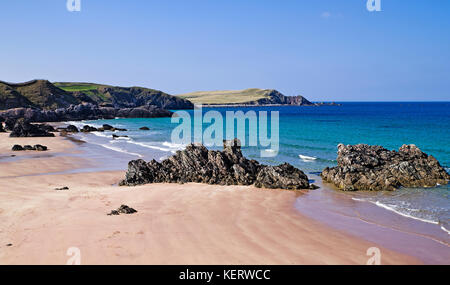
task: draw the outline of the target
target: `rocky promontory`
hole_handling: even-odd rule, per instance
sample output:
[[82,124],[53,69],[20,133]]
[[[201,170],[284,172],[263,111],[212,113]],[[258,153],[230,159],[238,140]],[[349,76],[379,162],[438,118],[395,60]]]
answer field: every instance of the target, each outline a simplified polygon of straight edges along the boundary
[[370,146],[365,144],[351,145],[347,145],[340,144],[338,147],[338,167],[328,168],[324,169],[321,175],[324,181],[332,183],[339,188],[346,191],[368,190],[372,191],[385,190],[391,191],[401,187],[433,187],[439,184],[447,184],[450,179],[450,175],[446,171],[433,156],[425,154],[416,145],[404,145],[397,151],[390,151],[380,146]]
[[126,118],[143,118],[166,117],[172,116],[173,112],[159,108],[153,105],[149,105],[132,108],[125,108],[103,107],[89,103],[83,103],[85,104],[71,105],[66,108],[61,108],[53,110],[46,110],[35,108],[18,108],[0,111],[0,116],[5,120],[16,120],[20,118],[24,118],[28,121],[33,122],[48,122],[71,121],[87,120],[108,119],[113,119],[117,117]]
[[316,187],[309,183],[308,177],[300,170],[289,164],[285,164],[278,166],[269,166],[260,164],[256,161],[245,158],[241,152],[240,141],[236,139],[231,141],[224,141],[224,151],[219,151],[209,150],[204,146],[200,144],[191,144],[187,146],[185,150],[179,151],[174,155],[165,160],[160,163],[154,160],[147,163],[143,159],[130,161],[128,165],[128,169],[125,179],[119,183],[123,186],[132,186],[151,183],[184,183],[191,182],[224,185],[254,185],[259,188],[286,189],[290,190],[313,189]]

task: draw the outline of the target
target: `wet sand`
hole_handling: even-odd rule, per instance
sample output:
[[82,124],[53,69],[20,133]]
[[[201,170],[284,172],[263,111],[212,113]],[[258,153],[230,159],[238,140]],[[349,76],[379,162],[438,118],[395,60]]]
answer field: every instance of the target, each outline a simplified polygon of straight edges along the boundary
[[[242,186],[216,186],[196,184],[158,184],[133,187],[118,187],[117,183],[124,177],[125,171],[111,171],[80,173],[63,173],[71,168],[82,168],[85,164],[90,165],[91,161],[69,155],[80,151],[79,146],[62,137],[16,139],[0,134],[0,149],[2,157],[11,155],[10,148],[13,144],[43,144],[49,146],[48,157],[17,157],[0,161],[0,264],[66,264],[70,257],[66,254],[69,248],[79,248],[81,255],[81,264],[365,264],[369,258],[366,254],[368,247],[378,247],[382,254],[381,264],[421,264],[420,260],[407,253],[401,253],[374,242],[344,232],[302,215],[295,207],[297,198],[306,192],[295,192],[279,190],[265,190]],[[130,215],[110,216],[106,214],[124,204],[136,209],[138,213]],[[53,189],[68,186],[68,191],[57,191]],[[59,170],[62,174],[50,174]]]

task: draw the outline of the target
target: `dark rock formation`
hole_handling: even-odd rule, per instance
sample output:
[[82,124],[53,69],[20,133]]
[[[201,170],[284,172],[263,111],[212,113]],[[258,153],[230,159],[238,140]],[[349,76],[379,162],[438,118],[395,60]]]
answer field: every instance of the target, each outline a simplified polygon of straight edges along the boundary
[[48,132],[56,132],[55,128],[54,127],[47,124],[37,124],[37,125],[39,128],[44,130]]
[[[74,83],[52,83],[46,80],[33,80],[31,81],[17,84],[0,81],[0,110],[23,107],[28,108],[36,108],[48,110],[54,110],[58,108],[66,108],[70,106],[85,103],[90,103],[96,105],[110,106],[116,108],[135,108],[147,105],[153,105],[159,108],[168,109],[193,109],[193,105],[190,101],[172,96],[161,91],[139,87],[116,87],[98,84]],[[85,91],[78,91],[72,92],[72,87],[78,87],[83,85]]]
[[306,189],[310,188],[307,176],[300,170],[296,168],[289,164],[286,163],[279,166],[268,166],[262,169],[259,172],[256,178],[255,186],[261,188],[284,189]]
[[35,150],[35,148],[33,146],[29,145],[24,145],[23,148],[24,150],[29,151]]
[[94,132],[98,131],[98,129],[94,127],[87,125],[85,125],[81,130],[81,132]]
[[54,189],[57,191],[65,191],[69,190],[69,187],[65,186],[66,187],[56,188]]
[[10,135],[10,137],[54,137],[54,134],[48,132],[44,129],[42,129],[38,126],[30,123],[24,119],[18,119],[15,124]]
[[150,130],[148,127],[143,127],[139,128],[139,130],[147,131]]
[[113,210],[108,214],[106,215],[112,215],[129,214],[133,214],[138,212],[134,209],[126,205],[121,205],[117,210]]
[[113,139],[122,138],[126,138],[129,136],[125,135],[118,135],[114,134],[112,135]]
[[192,182],[225,185],[250,185],[254,184],[258,187],[275,188],[297,190],[310,188],[309,182],[307,176],[301,171],[288,164],[281,165],[275,167],[271,166],[261,165],[256,161],[246,159],[242,154],[239,140],[236,139],[232,141],[224,141],[224,151],[217,151],[209,150],[202,145],[194,144],[188,145],[185,150],[179,151],[174,155],[165,160],[160,163],[154,160],[147,163],[143,160],[135,160],[129,162],[126,178],[119,184],[131,186],[150,183],[181,183]]
[[114,127],[108,124],[103,124],[103,129],[106,131],[110,131],[114,129]]
[[12,147],[12,151],[47,151],[48,148],[45,146],[38,144],[33,146],[29,145],[25,145],[23,146],[19,145],[15,145]]
[[5,132],[6,132],[6,131],[3,126],[3,124],[4,123],[0,122],[0,133]]
[[338,166],[324,169],[321,175],[324,181],[333,183],[339,188],[346,191],[367,190],[394,190],[400,187],[432,187],[438,184],[447,184],[450,179],[450,175],[445,170],[433,156],[423,153],[419,148],[414,145],[403,145],[398,151],[390,151],[380,146],[371,146],[363,144],[355,145],[346,145],[340,144],[338,147]]
[[70,125],[66,127],[65,130],[67,132],[78,133],[79,131],[77,127],[73,125]]
[[34,146],[34,149],[37,151],[46,151],[48,150],[47,146],[43,146],[43,145],[38,144]]
[[20,145],[15,145],[12,147],[12,151],[24,151],[24,148]]
[[9,119],[14,121],[20,118],[24,118],[31,122],[50,122],[73,121],[87,120],[108,119],[113,119],[117,117],[128,118],[145,118],[166,117],[170,117],[173,113],[167,110],[162,109],[152,105],[141,106],[134,108],[124,108],[100,107],[94,104],[86,103],[87,104],[71,105],[66,108],[61,108],[53,110],[43,110],[36,108],[18,108],[0,111],[0,116],[5,119],[5,123]]

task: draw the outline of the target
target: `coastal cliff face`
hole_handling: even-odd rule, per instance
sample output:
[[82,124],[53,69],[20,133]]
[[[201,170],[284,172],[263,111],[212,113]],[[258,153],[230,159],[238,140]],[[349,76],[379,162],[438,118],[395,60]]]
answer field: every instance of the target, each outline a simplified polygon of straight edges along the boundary
[[368,190],[372,191],[385,190],[394,190],[401,187],[433,187],[439,184],[447,184],[450,179],[450,175],[445,170],[433,156],[425,154],[416,145],[403,145],[398,151],[390,151],[380,146],[371,146],[363,144],[355,145],[346,145],[340,144],[338,147],[338,166],[324,169],[321,175],[324,181],[332,183],[341,189],[347,191]]
[[268,166],[259,164],[256,160],[247,160],[242,154],[240,147],[240,141],[236,139],[232,141],[224,141],[224,151],[215,151],[209,150],[203,145],[192,144],[187,146],[185,150],[179,151],[174,155],[165,160],[160,163],[154,160],[147,163],[143,160],[139,160],[129,161],[128,170],[125,179],[119,184],[123,186],[132,186],[151,183],[183,183],[192,182],[223,185],[254,185],[258,187],[295,190],[314,188],[309,183],[308,177],[300,170],[288,164],[284,164],[279,166]]
[[151,105],[142,106],[134,108],[125,108],[101,107],[88,103],[87,104],[71,105],[66,108],[59,108],[55,110],[43,110],[35,108],[18,108],[0,111],[0,118],[5,121],[14,121],[20,118],[23,118],[31,122],[48,122],[71,121],[105,119],[113,119],[117,117],[126,118],[143,118],[166,117],[170,117],[173,113],[170,111]]
[[128,88],[94,84],[62,83],[57,83],[53,84],[46,80],[34,80],[28,82],[16,84],[0,81],[0,110],[16,108],[37,108],[45,110],[54,110],[60,108],[67,108],[71,105],[77,105],[85,103],[116,108],[137,108],[142,106],[151,105],[164,109],[192,109],[193,105],[190,101],[172,96],[161,91],[139,87],[132,87]]

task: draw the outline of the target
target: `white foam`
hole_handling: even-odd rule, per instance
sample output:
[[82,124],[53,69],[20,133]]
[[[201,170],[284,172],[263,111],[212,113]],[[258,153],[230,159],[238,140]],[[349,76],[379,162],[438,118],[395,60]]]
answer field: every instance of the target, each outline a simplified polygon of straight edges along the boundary
[[141,158],[144,157],[140,154],[129,152],[123,149],[119,148],[104,144],[100,144],[100,146],[101,146],[108,149],[119,152],[124,153],[131,155],[141,157]]
[[417,220],[424,222],[438,225],[440,223],[432,220],[429,220],[413,216],[396,210],[394,205],[387,205],[382,203],[378,201],[375,202],[373,201],[363,199],[353,198],[351,199],[357,201],[368,202],[377,205],[377,206],[393,212],[399,215],[409,218]]
[[269,152],[272,153],[277,152],[277,150],[269,149],[264,149],[265,152]]
[[301,159],[305,162],[312,162],[318,159],[315,157],[313,157],[302,155],[300,153],[299,158]]
[[182,144],[178,144],[167,142],[163,142],[162,145],[167,147],[176,149],[180,149],[180,150],[185,148],[186,146]]
[[166,152],[173,152],[172,150],[165,148],[164,148],[157,146],[147,144],[143,143],[136,142],[131,140],[129,140],[125,142],[133,144],[148,148],[153,149],[154,149]]
[[450,235],[450,231],[448,230],[443,226],[441,226],[441,229],[446,232]]

